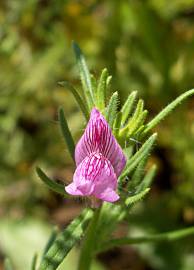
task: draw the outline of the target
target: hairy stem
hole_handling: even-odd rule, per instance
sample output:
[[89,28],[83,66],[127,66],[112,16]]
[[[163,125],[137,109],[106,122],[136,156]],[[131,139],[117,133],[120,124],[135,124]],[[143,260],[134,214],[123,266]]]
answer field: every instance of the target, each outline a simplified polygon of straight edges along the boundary
[[194,234],[194,227],[189,227],[191,228],[186,228],[174,231],[167,232],[153,235],[149,235],[140,237],[127,238],[129,237],[124,238],[120,238],[111,240],[106,242],[101,246],[97,252],[101,252],[118,246],[125,245],[140,244],[152,242],[172,241],[174,241],[188,236]]
[[78,267],[78,270],[89,270],[91,266],[93,256],[94,252],[95,245],[97,236],[96,233],[96,229],[99,219],[101,207],[97,209],[96,210],[90,223],[86,232],[86,233],[83,245],[81,251]]

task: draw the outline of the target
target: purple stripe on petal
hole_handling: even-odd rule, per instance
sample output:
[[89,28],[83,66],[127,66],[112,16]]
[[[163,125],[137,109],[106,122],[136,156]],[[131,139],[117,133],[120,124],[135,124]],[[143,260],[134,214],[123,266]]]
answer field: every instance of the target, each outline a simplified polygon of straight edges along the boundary
[[85,157],[95,152],[99,153],[110,161],[114,169],[117,178],[121,173],[126,163],[126,159],[119,144],[117,142],[108,124],[105,119],[102,115],[98,110],[94,108],[91,113],[90,119],[83,135],[79,141],[76,147],[75,152],[75,158],[77,166],[83,161]]
[[65,187],[66,190],[69,194],[81,196],[93,196],[107,202],[113,202],[118,201],[119,197],[115,190],[116,190],[117,186],[117,178],[112,165],[110,161],[101,154],[97,152],[95,152],[85,158],[78,166],[74,174],[73,183]]

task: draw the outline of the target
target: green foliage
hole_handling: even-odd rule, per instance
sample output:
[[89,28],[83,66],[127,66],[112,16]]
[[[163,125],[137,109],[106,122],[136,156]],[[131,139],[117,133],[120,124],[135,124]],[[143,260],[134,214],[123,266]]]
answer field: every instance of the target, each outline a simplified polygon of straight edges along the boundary
[[77,62],[79,68],[79,72],[85,96],[89,109],[90,110],[93,108],[94,104],[94,95],[92,87],[91,78],[88,68],[81,50],[78,45],[74,42],[73,43],[73,47],[75,54]]
[[60,108],[59,111],[59,120],[61,131],[67,146],[71,156],[74,161],[74,156],[75,146],[73,138],[68,126],[64,113],[63,108]]
[[59,82],[59,86],[60,85],[68,89],[72,92],[73,95],[76,100],[77,104],[79,105],[82,112],[87,122],[89,118],[89,114],[86,106],[85,106],[84,102],[78,92],[70,83],[66,82]]
[[114,92],[116,93],[113,93],[110,99],[109,103],[107,107],[106,116],[107,122],[108,122],[110,127],[113,128],[113,125],[115,120],[117,116],[118,99],[118,92]]
[[45,247],[43,252],[42,259],[43,259],[46,254],[56,239],[58,234],[58,229],[55,227],[54,227],[51,233],[47,243]]
[[98,224],[100,216],[100,212],[101,208],[98,208],[95,212],[91,221],[87,229],[87,233],[86,234],[84,243],[82,247],[82,251],[80,257],[78,267],[79,270],[89,270],[91,267],[91,265],[93,257],[93,252],[96,245],[96,243],[98,240],[98,236],[96,233],[96,228]]
[[128,97],[121,110],[122,114],[122,120],[121,124],[124,126],[126,122],[130,116],[132,111],[133,111],[135,99],[137,95],[137,91],[133,91]]
[[64,196],[66,196],[66,191],[65,193],[64,185],[60,184],[55,181],[50,179],[41,169],[37,167],[36,170],[37,174],[39,177],[51,190]]
[[121,112],[118,112],[115,119],[113,126],[113,132],[115,136],[115,137],[119,139],[118,137],[119,131],[121,126],[122,114]]
[[[193,2],[189,0],[181,1],[154,0],[150,1],[108,1],[104,2],[86,1],[86,3],[66,1],[49,2],[45,5],[40,1],[11,1],[7,10],[7,1],[3,1],[1,7],[2,34],[0,48],[0,56],[2,67],[0,74],[0,124],[1,128],[0,139],[0,177],[1,181],[0,196],[0,216],[21,216],[26,213],[41,218],[46,217],[51,221],[49,208],[52,203],[52,215],[61,205],[61,201],[55,199],[55,195],[47,191],[34,176],[34,164],[40,163],[42,167],[49,168],[50,174],[66,178],[73,169],[71,161],[66,153],[66,148],[62,149],[62,144],[55,121],[57,107],[65,107],[66,119],[71,129],[72,137],[77,139],[80,135],[83,125],[77,107],[79,106],[85,118],[89,118],[90,106],[95,105],[90,97],[86,103],[86,93],[97,93],[99,80],[97,74],[101,75],[101,68],[106,66],[113,76],[111,91],[119,90],[120,104],[128,96],[128,100],[119,112],[120,107],[116,97],[108,102],[111,76],[106,79],[105,109],[102,114],[112,111],[107,118],[116,136],[126,153],[128,159],[138,152],[151,134],[153,128],[157,127],[157,131],[160,135],[157,141],[157,150],[146,165],[146,159],[141,159],[123,181],[128,181],[120,189],[122,197],[137,195],[151,184],[155,170],[154,161],[159,168],[159,174],[156,179],[156,191],[153,201],[144,201],[141,205],[142,212],[138,212],[139,218],[136,227],[141,226],[149,213],[149,207],[153,204],[154,214],[149,216],[147,227],[159,232],[167,229],[171,217],[173,226],[180,226],[180,221],[186,225],[193,222],[193,165],[194,161],[193,148],[193,112],[192,99],[188,106],[182,106],[161,125],[157,126],[179,102],[193,94],[193,90],[183,94],[183,89],[190,89],[193,85],[193,25],[192,18]],[[164,247],[159,245],[146,245],[147,251],[136,248],[138,254],[148,263],[147,267],[159,270],[178,269],[193,269],[192,254],[189,254],[189,238],[184,243],[185,249],[180,251],[178,247],[165,242]],[[79,87],[79,82],[76,78],[69,46],[71,39],[76,38],[83,47],[88,56],[89,64],[94,75],[90,76],[85,60],[79,48],[74,45],[81,74],[81,78],[84,90],[84,99]],[[104,214],[104,225],[106,219],[111,232],[114,232],[115,227],[123,218],[118,219],[120,209],[117,205],[108,207]],[[139,117],[132,121],[135,116],[137,98],[133,92],[129,93],[127,89],[137,89],[139,97],[143,99],[151,121],[145,124],[146,110],[140,111]],[[77,106],[69,93],[58,87],[57,82],[62,80],[73,81],[73,85],[66,85],[77,101]],[[43,173],[42,177],[50,188],[54,182]],[[181,96],[160,112],[169,101],[181,94]],[[157,208],[164,200],[168,202],[162,211]],[[52,187],[64,194],[64,185]],[[127,268],[144,268],[144,266],[131,265]],[[158,228],[153,227],[158,213]],[[107,16],[98,16],[99,10]],[[130,216],[129,227],[134,219]],[[103,237],[111,236],[106,232]],[[70,149],[72,158],[74,151]],[[171,215],[167,217],[168,209]],[[99,226],[99,232],[103,228]]]
[[[87,230],[81,252],[78,268],[80,270],[89,270],[91,265],[94,254],[100,250],[104,246],[103,242],[105,238],[110,238],[116,227],[123,219],[127,218],[129,209],[138,202],[144,198],[146,194],[150,191],[150,187],[156,172],[156,166],[154,165],[148,170],[146,174],[144,173],[148,158],[158,135],[155,133],[144,142],[139,150],[133,153],[133,146],[131,146],[131,151],[129,151],[127,163],[122,173],[119,178],[119,190],[124,203],[118,206],[106,204],[96,210]],[[144,123],[148,110],[144,110],[144,103],[141,98],[134,107],[136,92],[132,92],[119,112],[117,107],[118,101],[118,92],[113,93],[106,108],[106,114],[107,120],[112,128],[115,135],[121,143],[137,133],[145,135],[149,128],[149,124],[152,128],[157,124],[183,100],[188,96],[193,94],[193,91],[189,91],[169,105],[157,116],[152,121],[146,125]],[[44,255],[41,263],[40,270],[47,269],[54,270],[60,265],[65,257],[73,246],[84,233],[84,230],[77,229],[80,224],[88,215],[87,209],[86,212],[72,222],[60,236],[55,235],[49,243],[49,247],[48,252]],[[103,113],[106,105],[105,99],[106,91],[106,85],[108,74],[106,68],[102,72],[97,86],[95,78],[89,72],[83,55],[78,45],[73,44],[76,55],[82,81],[83,88],[89,107],[92,106],[91,100]],[[59,109],[59,120],[63,135],[71,155],[73,158],[75,146],[74,142],[62,109]],[[160,240],[171,240],[188,235],[184,233],[169,233],[166,237],[162,235],[146,238],[139,238],[137,242]],[[57,191],[62,189],[51,180],[38,168],[37,173],[49,187]],[[136,239],[131,240],[126,238],[111,240],[107,245],[114,245],[118,243],[135,243]],[[132,176],[131,182],[127,183],[127,192],[122,190],[125,184],[124,179],[128,178]],[[132,190],[133,196],[128,196]],[[75,97],[78,102],[77,91]],[[192,230],[187,233],[193,233]],[[98,231],[98,238],[96,237]]]
[[157,134],[156,133],[149,137],[149,138],[142,146],[133,156],[132,158],[128,160],[124,170],[119,178],[120,181],[122,181],[129,173],[135,169],[135,168],[139,163],[139,162],[147,156],[148,156],[156,140],[157,136]]
[[31,268],[31,270],[36,270],[37,262],[38,256],[39,255],[35,254],[32,259]]
[[104,244],[102,251],[113,248],[114,247],[122,245],[126,245],[130,244],[130,245],[134,244],[138,244],[152,242],[160,242],[164,241],[166,242],[180,239],[188,236],[192,234],[194,234],[194,227],[189,227],[191,228],[185,228],[183,229],[170,232],[153,235],[149,235],[144,237],[128,238],[127,237],[119,239],[114,239]]
[[147,163],[148,159],[148,156],[145,156],[139,163],[134,172],[131,179],[128,184],[128,186],[127,184],[128,190],[136,190],[136,189],[141,181],[143,176],[145,173],[145,167]]
[[98,225],[96,229],[96,235],[98,235],[98,240],[95,247],[94,251],[94,255],[102,246],[105,238],[106,239],[110,239],[117,226],[124,218],[126,214],[126,212],[122,205],[118,205],[106,203],[105,202],[102,206],[100,215],[100,219],[98,223]]
[[143,199],[146,194],[150,191],[150,188],[146,188],[146,189],[138,193],[137,195],[131,196],[128,197],[125,202],[126,206],[129,207],[134,204],[138,202]]
[[107,69],[103,69],[99,80],[97,90],[96,97],[97,107],[101,110],[103,110],[105,108],[106,98],[106,87],[107,83],[108,73]]
[[92,210],[86,209],[85,209],[82,214],[72,221],[72,222],[64,231],[59,234],[54,242],[51,246],[48,251],[44,256],[40,265],[39,269],[42,270],[54,270],[58,268],[58,267],[62,262],[65,257],[74,245],[79,241],[83,234],[88,224],[88,223],[92,216]]
[[183,94],[181,95],[172,102],[166,107],[153,119],[146,125],[144,130],[143,134],[145,134],[155,127],[155,126],[169,114],[183,101],[187,98],[193,95],[194,95],[194,89],[190,89],[192,90],[189,90]]
[[140,192],[145,189],[149,187],[151,187],[152,182],[156,174],[156,172],[157,168],[155,164],[153,165],[152,166],[145,175],[143,179],[142,180],[142,181],[138,187],[137,185],[137,192]]

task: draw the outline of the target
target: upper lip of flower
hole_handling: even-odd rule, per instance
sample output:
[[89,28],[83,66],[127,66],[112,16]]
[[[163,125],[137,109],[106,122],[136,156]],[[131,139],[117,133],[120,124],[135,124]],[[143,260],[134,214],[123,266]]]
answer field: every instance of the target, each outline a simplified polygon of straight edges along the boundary
[[74,175],[73,183],[66,187],[67,192],[73,195],[78,195],[85,196],[92,195],[105,201],[115,201],[119,199],[119,196],[115,192],[117,185],[117,178],[121,173],[126,163],[126,159],[120,146],[113,135],[111,130],[102,114],[95,108],[94,108],[91,113],[90,119],[87,126],[85,131],[78,143],[75,150],[75,159],[77,168]]

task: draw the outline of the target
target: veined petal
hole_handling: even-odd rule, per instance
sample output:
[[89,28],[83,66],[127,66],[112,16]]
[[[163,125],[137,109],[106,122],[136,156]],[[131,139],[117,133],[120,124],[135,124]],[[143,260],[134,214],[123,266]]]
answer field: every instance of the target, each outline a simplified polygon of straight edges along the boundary
[[90,155],[86,157],[78,166],[74,174],[73,183],[65,187],[66,190],[69,194],[83,196],[93,196],[100,199],[104,201],[112,202],[117,201],[119,197],[116,192],[117,184],[117,178],[113,168],[109,160],[99,153],[97,152]]
[[112,165],[117,176],[118,177],[124,168],[126,163],[126,159],[120,146],[113,135],[111,129],[105,119],[102,115],[98,110],[94,108],[91,113],[90,119],[83,135],[79,141],[76,147],[75,152],[75,158],[77,166],[88,156],[95,152],[96,153],[100,153],[111,162]]

